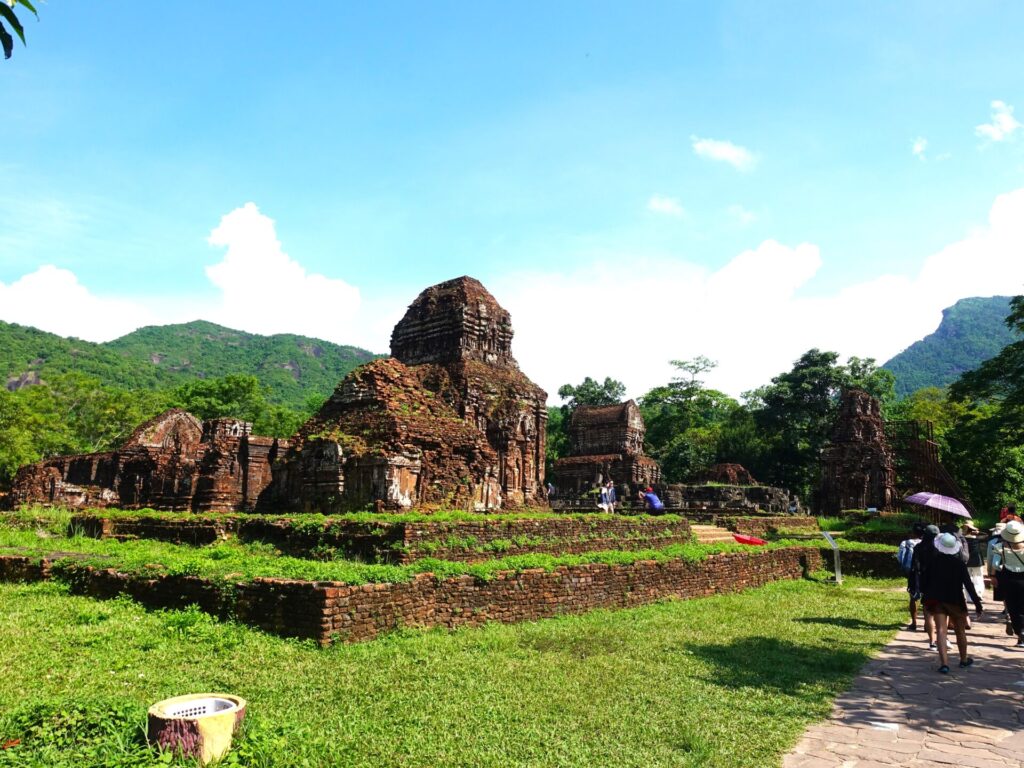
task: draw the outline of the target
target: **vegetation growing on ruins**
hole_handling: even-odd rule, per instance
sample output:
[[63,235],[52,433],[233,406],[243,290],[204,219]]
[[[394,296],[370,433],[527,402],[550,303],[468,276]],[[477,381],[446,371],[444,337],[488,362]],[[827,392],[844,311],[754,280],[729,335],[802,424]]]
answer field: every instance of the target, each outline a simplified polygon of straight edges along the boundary
[[[260,543],[242,543],[232,540],[206,547],[186,547],[159,541],[98,539],[3,526],[0,530],[0,553],[39,557],[58,553],[58,578],[71,578],[78,567],[113,568],[125,573],[155,575],[192,575],[215,580],[248,581],[258,578],[289,578],[313,581],[332,581],[353,584],[409,581],[419,573],[431,573],[440,578],[467,574],[487,581],[500,572],[538,568],[550,570],[560,566],[591,563],[628,564],[643,560],[664,561],[680,559],[696,562],[716,553],[750,550],[743,545],[728,543],[704,545],[694,542],[670,545],[664,548],[632,551],[612,550],[574,555],[527,554],[494,559],[476,563],[459,563],[427,558],[405,565],[368,564],[347,560],[321,561],[280,555],[272,546]],[[794,546],[794,541],[772,542],[771,547]]]
[[843,588],[810,581],[777,583],[741,594],[561,617],[540,622],[454,631],[403,631],[374,642],[321,649],[229,623],[220,623],[196,610],[148,612],[127,600],[98,601],[70,596],[58,584],[0,585],[0,744],[18,742],[0,752],[0,766],[44,765],[56,768],[90,765],[135,768],[157,764],[190,765],[151,753],[140,736],[149,703],[188,690],[227,690],[250,700],[249,718],[228,764],[279,768],[331,764],[356,766],[407,765],[717,766],[722,768],[776,764],[808,723],[826,716],[835,695],[846,687],[864,661],[894,634],[906,605],[892,583],[849,578]]

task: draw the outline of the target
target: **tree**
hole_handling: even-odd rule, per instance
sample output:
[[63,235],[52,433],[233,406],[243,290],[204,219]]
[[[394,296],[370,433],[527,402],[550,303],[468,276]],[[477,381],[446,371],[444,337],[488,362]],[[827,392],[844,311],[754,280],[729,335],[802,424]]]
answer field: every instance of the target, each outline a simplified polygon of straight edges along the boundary
[[773,378],[771,384],[745,395],[765,444],[761,465],[752,471],[764,481],[790,489],[807,499],[816,485],[820,454],[828,440],[837,415],[841,391],[850,388],[862,388],[883,402],[891,402],[894,398],[894,378],[890,372],[877,368],[874,359],[851,358],[845,366],[838,363],[838,353],[811,349],[798,359],[791,370]]
[[24,28],[14,11],[15,6],[21,4],[38,18],[38,15],[32,3],[27,0],[0,0],[0,46],[3,50],[5,59],[10,59],[13,53],[14,39],[3,22],[7,23],[25,46]]
[[230,374],[223,377],[193,381],[174,389],[169,395],[169,406],[185,409],[201,420],[226,417],[241,419],[252,423],[254,433],[271,436],[287,436],[293,434],[307,418],[307,414],[269,403],[267,399],[267,390],[254,375],[242,374]]
[[134,428],[166,408],[166,398],[163,393],[148,391],[128,391],[106,386],[98,379],[80,374],[64,374],[50,377],[43,384],[25,387],[14,392],[0,391],[0,486],[6,487],[19,467],[55,455],[87,453],[118,448]]
[[590,377],[586,377],[582,383],[576,386],[565,384],[558,389],[558,396],[568,401],[563,407],[570,413],[580,405],[593,406],[611,405],[621,401],[626,391],[625,385],[619,381],[606,377],[603,383],[599,383]]
[[689,360],[674,360],[670,363],[683,374],[675,377],[667,384],[651,390],[640,399],[639,403],[646,425],[646,443],[649,454],[661,463],[664,480],[670,482],[690,481],[719,459],[721,437],[724,426],[741,406],[736,400],[716,390],[705,389],[700,375],[715,368],[716,363],[703,355]]

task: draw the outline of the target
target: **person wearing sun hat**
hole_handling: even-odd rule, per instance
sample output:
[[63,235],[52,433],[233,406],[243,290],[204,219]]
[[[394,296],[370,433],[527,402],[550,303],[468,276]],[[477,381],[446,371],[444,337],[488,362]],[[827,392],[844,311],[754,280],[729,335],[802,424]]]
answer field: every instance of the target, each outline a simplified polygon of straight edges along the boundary
[[961,669],[973,665],[973,659],[968,656],[966,628],[968,612],[964,594],[965,589],[972,600],[979,616],[983,609],[982,601],[971,580],[964,560],[960,558],[961,541],[952,533],[943,533],[933,539],[934,552],[924,576],[922,585],[923,603],[934,619],[937,647],[940,659],[939,673],[949,673],[947,639],[948,625],[952,623],[956,636]]
[[999,593],[1006,606],[1007,616],[1007,634],[1017,636],[1017,647],[1024,647],[1024,524],[1016,520],[1009,520],[999,535],[1001,540],[991,548],[989,562],[989,571],[993,576]]

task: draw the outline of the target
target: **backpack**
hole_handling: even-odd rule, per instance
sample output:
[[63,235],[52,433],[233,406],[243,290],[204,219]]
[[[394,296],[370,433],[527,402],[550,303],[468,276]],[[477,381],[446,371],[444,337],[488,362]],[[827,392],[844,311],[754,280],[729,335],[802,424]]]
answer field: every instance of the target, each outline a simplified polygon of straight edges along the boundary
[[900,566],[905,574],[909,574],[912,570],[913,552],[918,541],[907,539],[900,543],[896,556]]

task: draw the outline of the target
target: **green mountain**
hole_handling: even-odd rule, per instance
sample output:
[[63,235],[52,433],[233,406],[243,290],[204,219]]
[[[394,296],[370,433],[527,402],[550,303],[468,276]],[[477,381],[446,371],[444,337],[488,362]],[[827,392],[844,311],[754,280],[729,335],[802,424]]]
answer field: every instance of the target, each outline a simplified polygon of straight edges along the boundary
[[176,386],[191,380],[222,376],[233,373],[254,375],[269,389],[271,402],[300,409],[310,395],[326,396],[344,376],[354,368],[378,356],[361,348],[333,344],[324,340],[289,334],[265,336],[238,331],[203,321],[174,325],[145,327],[113,341],[99,344],[60,336],[32,328],[0,321],[0,374],[9,390],[45,379],[47,374],[77,372],[95,376],[110,384],[129,389],[156,389]]
[[943,318],[936,331],[911,345],[882,366],[895,374],[897,395],[903,397],[923,387],[934,386],[943,387],[952,383],[964,372],[975,369],[984,361],[998,354],[1003,347],[1017,339],[1004,322],[1009,313],[1010,296],[996,296],[963,299],[943,311]]

